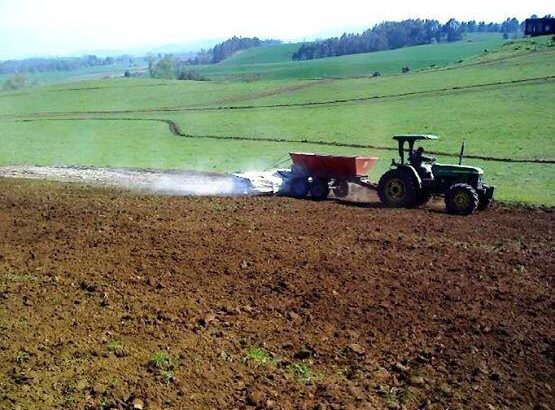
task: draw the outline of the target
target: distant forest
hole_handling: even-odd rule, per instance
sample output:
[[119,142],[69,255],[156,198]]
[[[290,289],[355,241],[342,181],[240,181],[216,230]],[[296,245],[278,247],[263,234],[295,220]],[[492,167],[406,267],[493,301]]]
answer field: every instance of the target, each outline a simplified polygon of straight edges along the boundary
[[340,37],[334,37],[319,41],[303,44],[298,51],[293,54],[293,60],[305,60],[394,49],[404,47],[428,44],[445,41],[450,42],[461,40],[465,33],[484,32],[503,33],[506,38],[511,34],[521,31],[521,23],[515,18],[509,18],[502,23],[489,23],[472,21],[464,22],[459,22],[455,19],[451,19],[444,24],[436,20],[411,19],[398,22],[389,21],[380,23],[360,34],[349,34],[345,33]]
[[14,74],[42,72],[61,71],[66,71],[88,67],[112,65],[118,63],[128,63],[132,58],[131,56],[121,55],[123,56],[101,58],[94,55],[87,55],[82,57],[46,58],[31,58],[20,60],[12,60],[0,61],[0,74]]
[[192,64],[216,64],[231,56],[238,51],[239,51],[255,47],[268,46],[282,43],[281,41],[275,40],[260,40],[258,37],[250,38],[237,37],[235,36],[223,42],[208,50],[203,50],[197,54],[196,58],[188,62]]
[[[179,58],[169,54],[157,59],[151,58],[149,60],[148,71],[151,78],[157,78],[187,80],[206,81],[209,80],[198,72],[190,69],[192,65],[207,64],[216,64],[224,60],[239,51],[251,48],[281,44],[281,41],[275,40],[261,40],[257,37],[249,38],[237,37],[235,36],[207,50],[203,50],[199,52],[195,58]],[[129,72],[129,77],[133,74]]]

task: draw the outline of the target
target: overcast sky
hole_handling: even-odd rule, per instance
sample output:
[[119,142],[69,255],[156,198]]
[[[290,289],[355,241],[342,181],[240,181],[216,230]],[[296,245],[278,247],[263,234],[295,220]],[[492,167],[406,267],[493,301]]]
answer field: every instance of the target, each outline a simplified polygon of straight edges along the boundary
[[133,48],[153,47],[166,44],[190,42],[206,39],[221,39],[235,35],[294,40],[310,39],[316,36],[335,34],[343,30],[355,30],[370,26],[382,20],[398,20],[408,18],[433,18],[444,21],[451,17],[463,20],[501,21],[510,16],[522,19],[534,13],[542,16],[555,11],[551,0],[442,0],[391,0],[381,1],[359,0],[326,1],[322,0],[283,0],[275,1],[253,0],[150,0],[0,0],[0,60],[36,55],[65,55],[97,50],[123,50]]

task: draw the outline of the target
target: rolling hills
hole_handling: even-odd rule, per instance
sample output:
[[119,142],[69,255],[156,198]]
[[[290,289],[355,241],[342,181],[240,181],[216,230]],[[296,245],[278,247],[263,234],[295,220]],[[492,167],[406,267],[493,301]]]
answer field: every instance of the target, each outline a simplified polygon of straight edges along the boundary
[[[555,98],[555,49],[550,38],[504,42],[498,37],[487,36],[457,43],[429,45],[383,52],[299,62],[285,61],[294,46],[288,44],[244,51],[216,66],[198,68],[220,80],[203,82],[139,79],[108,79],[51,85],[18,92],[0,93],[0,164],[75,165],[169,168],[230,171],[267,168],[284,158],[290,150],[347,153],[371,153],[384,159],[371,177],[376,178],[388,165],[393,156],[391,135],[404,132],[427,132],[439,134],[443,139],[427,149],[440,153],[441,161],[454,161],[462,139],[466,141],[468,155],[480,158],[493,157],[500,161],[467,160],[484,168],[488,179],[499,187],[498,199],[553,206],[555,143],[549,136],[554,134],[555,124],[551,111]],[[373,79],[366,76],[381,66],[382,76]],[[182,136],[171,134],[169,124],[176,124]],[[407,74],[398,74],[404,65],[414,68]],[[233,81],[229,79],[249,79],[254,81]],[[523,161],[515,163],[503,159]]]
[[504,42],[500,34],[484,33],[470,35],[462,42],[434,44],[369,53],[351,55],[304,61],[292,61],[291,56],[300,44],[285,44],[267,47],[248,49],[237,54],[219,64],[194,67],[202,74],[212,79],[229,80],[248,80],[305,79],[363,77],[367,77],[378,71],[382,75],[401,73],[401,69],[408,66],[412,71],[456,63],[487,50],[500,46]]

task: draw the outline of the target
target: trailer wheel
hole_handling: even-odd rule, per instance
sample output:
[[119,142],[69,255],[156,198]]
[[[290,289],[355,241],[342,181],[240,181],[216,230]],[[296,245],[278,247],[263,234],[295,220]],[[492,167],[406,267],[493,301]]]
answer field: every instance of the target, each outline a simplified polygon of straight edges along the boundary
[[297,198],[303,198],[307,197],[310,187],[307,178],[298,178],[293,179],[290,184],[290,196]]
[[445,195],[446,211],[451,214],[462,215],[469,215],[477,210],[479,203],[479,199],[478,194],[472,186],[464,183],[459,183],[451,185]]
[[343,198],[347,196],[349,192],[349,187],[348,182],[344,180],[339,180],[341,181],[336,181],[333,190],[335,197],[339,198]]
[[315,178],[310,186],[310,192],[312,199],[317,200],[322,200],[328,197],[330,190],[329,185],[329,181],[324,178]]
[[384,174],[380,179],[378,186],[378,194],[380,199],[383,204],[389,207],[401,208],[403,207],[410,208],[417,205],[419,198],[419,191],[414,179],[409,173],[399,169],[392,169]]

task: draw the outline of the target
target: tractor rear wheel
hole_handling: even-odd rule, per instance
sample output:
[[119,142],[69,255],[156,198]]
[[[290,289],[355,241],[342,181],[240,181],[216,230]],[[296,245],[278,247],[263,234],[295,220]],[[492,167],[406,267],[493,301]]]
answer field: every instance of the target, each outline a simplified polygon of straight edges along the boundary
[[333,192],[336,198],[343,198],[347,196],[349,192],[349,186],[347,181],[343,180],[335,181],[335,183],[333,188]]
[[291,196],[295,198],[303,198],[307,197],[310,188],[309,183],[307,178],[298,177],[291,180],[289,191]]
[[405,207],[409,208],[417,205],[419,197],[419,190],[413,177],[407,172],[400,169],[394,169],[385,173],[380,179],[378,186],[378,194],[382,203],[389,207],[394,207],[398,208]]
[[310,192],[312,200],[322,200],[328,197],[330,190],[329,185],[329,181],[324,178],[315,178],[312,182],[310,186]]
[[451,214],[462,215],[467,215],[471,214],[477,210],[479,203],[479,199],[478,194],[472,186],[464,183],[458,183],[450,186],[445,195],[446,211]]

